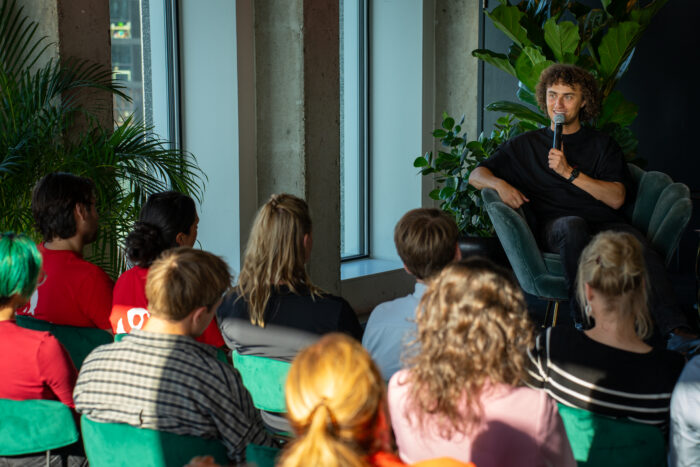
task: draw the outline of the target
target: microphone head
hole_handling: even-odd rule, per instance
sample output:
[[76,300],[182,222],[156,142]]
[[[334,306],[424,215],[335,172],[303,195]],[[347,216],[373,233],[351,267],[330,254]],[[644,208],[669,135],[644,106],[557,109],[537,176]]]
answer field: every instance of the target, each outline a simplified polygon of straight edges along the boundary
[[555,125],[559,125],[564,124],[565,120],[565,115],[560,113],[555,113],[553,121],[554,121]]

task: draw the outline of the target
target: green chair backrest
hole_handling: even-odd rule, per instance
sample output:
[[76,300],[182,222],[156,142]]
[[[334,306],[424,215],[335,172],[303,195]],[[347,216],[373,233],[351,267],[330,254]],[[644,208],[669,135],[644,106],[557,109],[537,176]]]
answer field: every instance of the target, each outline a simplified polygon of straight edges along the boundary
[[666,465],[666,449],[663,435],[657,427],[652,426],[621,419],[616,419],[592,413],[588,411],[559,404],[559,413],[561,417],[578,466],[613,467],[645,467],[660,467]]
[[18,315],[15,320],[19,326],[30,329],[50,332],[66,349],[74,363],[75,367],[79,370],[84,360],[93,349],[99,346],[113,342],[113,336],[108,332],[101,329],[59,325],[40,320],[27,316]]
[[86,454],[91,467],[129,467],[137,465],[141,467],[156,467],[185,466],[194,456],[211,455],[221,466],[229,463],[225,447],[220,440],[208,439],[134,427],[127,424],[113,423],[104,423],[93,421],[83,415],[81,419],[81,427]]
[[37,453],[60,448],[74,443],[80,439],[71,408],[58,401],[46,400],[30,400],[18,401],[6,399],[0,399],[0,456],[10,456]]
[[285,413],[286,408],[284,387],[291,363],[264,357],[243,355],[233,351],[233,366],[240,372],[244,385],[250,393],[256,408],[270,412]]
[[248,444],[246,447],[246,465],[250,466],[265,467],[274,467],[281,452],[281,450],[277,448],[262,446],[254,444]]

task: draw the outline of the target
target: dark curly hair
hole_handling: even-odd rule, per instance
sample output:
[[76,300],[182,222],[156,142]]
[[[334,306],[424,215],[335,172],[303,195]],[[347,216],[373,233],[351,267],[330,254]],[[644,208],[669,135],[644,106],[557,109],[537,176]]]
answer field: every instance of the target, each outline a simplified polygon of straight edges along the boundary
[[177,246],[176,238],[179,233],[189,234],[190,230],[196,219],[196,207],[192,198],[184,194],[173,191],[152,194],[140,211],[139,221],[135,223],[133,231],[127,236],[125,243],[127,256],[131,262],[141,267],[148,268],[159,255],[167,249]]
[[37,228],[47,242],[57,237],[63,239],[71,238],[76,232],[76,224],[74,214],[74,209],[77,203],[89,208],[95,200],[95,186],[93,181],[87,178],[63,172],[54,172],[45,176],[35,184],[32,196],[32,212]]
[[580,110],[579,115],[579,120],[583,122],[592,120],[599,115],[601,106],[601,98],[599,89],[595,78],[586,70],[578,66],[565,64],[554,64],[544,70],[541,74],[538,82],[536,86],[536,99],[541,110],[547,113],[547,104],[546,97],[547,89],[554,84],[561,83],[574,88],[579,84],[585,104]]

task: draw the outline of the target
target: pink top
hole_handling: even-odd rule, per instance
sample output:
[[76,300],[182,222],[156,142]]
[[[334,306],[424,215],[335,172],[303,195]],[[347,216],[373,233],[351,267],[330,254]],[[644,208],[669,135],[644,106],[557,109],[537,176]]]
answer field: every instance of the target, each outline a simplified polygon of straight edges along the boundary
[[409,371],[403,369],[391,378],[388,391],[388,400],[392,423],[401,459],[410,464],[421,460],[445,456],[466,462],[470,461],[481,467],[495,467],[512,465],[537,467],[542,466],[577,467],[555,402],[544,392],[524,387],[512,387],[504,385],[496,385],[482,397],[484,416],[481,426],[468,435],[455,433],[451,440],[442,439],[430,418],[426,418],[426,428],[419,427],[414,416],[407,417],[409,383],[405,384]]

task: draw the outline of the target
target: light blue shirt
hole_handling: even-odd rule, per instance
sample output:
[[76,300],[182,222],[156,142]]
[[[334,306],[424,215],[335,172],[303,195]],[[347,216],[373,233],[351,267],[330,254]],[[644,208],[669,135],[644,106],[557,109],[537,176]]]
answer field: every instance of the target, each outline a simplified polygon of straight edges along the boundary
[[687,467],[700,465],[700,356],[697,356],[687,363],[674,389],[671,401],[671,415],[670,432],[669,467]]
[[407,343],[414,339],[416,335],[415,310],[426,288],[424,284],[416,283],[413,294],[380,304],[373,310],[367,323],[363,337],[363,345],[368,351],[380,370],[384,378],[387,382],[394,373],[402,369],[401,357]]

